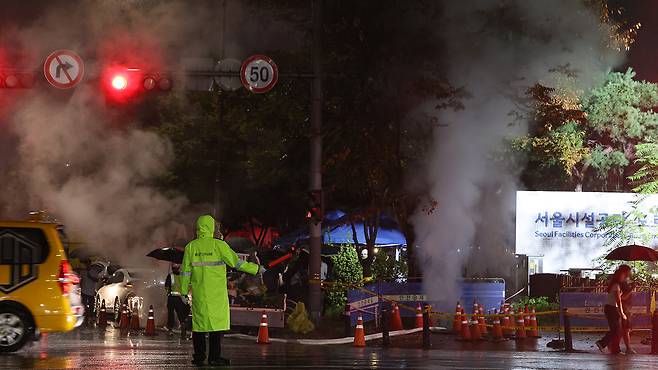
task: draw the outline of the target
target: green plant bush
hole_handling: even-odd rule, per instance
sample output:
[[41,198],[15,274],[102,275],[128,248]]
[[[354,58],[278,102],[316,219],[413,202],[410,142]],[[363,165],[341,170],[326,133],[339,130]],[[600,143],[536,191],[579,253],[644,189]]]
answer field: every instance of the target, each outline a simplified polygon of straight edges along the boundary
[[331,281],[334,285],[330,285],[325,295],[325,300],[326,304],[325,315],[331,316],[338,315],[343,312],[347,301],[347,297],[346,293],[350,285],[361,285],[363,278],[363,271],[356,249],[352,246],[339,246],[339,251],[337,255],[332,256],[333,268]]
[[384,281],[394,281],[405,280],[408,276],[408,268],[406,260],[402,259],[399,261],[383,252],[380,251],[376,256],[373,262],[373,279],[380,279]]

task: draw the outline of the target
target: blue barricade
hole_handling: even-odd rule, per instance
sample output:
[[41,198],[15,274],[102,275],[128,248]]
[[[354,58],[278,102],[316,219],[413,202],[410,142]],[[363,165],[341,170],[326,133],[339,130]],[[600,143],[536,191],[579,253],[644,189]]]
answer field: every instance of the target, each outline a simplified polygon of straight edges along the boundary
[[[571,292],[562,292],[560,295],[560,309],[568,308],[571,318],[571,325],[581,327],[606,328],[608,325],[604,313],[604,309],[607,293]],[[652,296],[650,292],[634,292],[631,298],[632,305],[631,310],[632,314],[631,321],[633,327],[650,327],[651,320],[649,315],[651,308]]]

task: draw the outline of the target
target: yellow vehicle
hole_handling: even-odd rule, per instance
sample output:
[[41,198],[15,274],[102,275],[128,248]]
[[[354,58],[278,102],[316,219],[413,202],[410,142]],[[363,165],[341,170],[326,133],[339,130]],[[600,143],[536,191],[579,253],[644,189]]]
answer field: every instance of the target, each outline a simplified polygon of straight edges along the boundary
[[73,271],[67,259],[66,253],[60,237],[61,232],[56,223],[32,222],[0,221],[0,352],[12,352],[18,350],[31,339],[39,337],[40,333],[69,331],[82,324],[84,311],[81,301],[78,277]]

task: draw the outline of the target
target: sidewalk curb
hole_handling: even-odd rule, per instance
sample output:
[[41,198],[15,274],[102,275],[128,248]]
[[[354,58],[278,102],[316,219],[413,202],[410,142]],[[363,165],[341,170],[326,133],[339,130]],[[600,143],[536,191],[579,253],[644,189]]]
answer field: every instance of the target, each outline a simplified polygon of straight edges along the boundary
[[[348,344],[353,343],[355,337],[349,337],[329,339],[287,339],[275,338],[269,337],[270,342],[290,344],[315,345],[327,345]],[[422,332],[423,328],[413,328],[413,329],[394,331],[389,332],[389,337],[405,335]],[[223,337],[246,340],[255,341],[258,337],[244,334],[227,334]],[[382,338],[382,333],[373,333],[365,336],[365,340],[368,341]],[[439,327],[431,327],[430,330],[435,331],[443,331],[447,328]]]

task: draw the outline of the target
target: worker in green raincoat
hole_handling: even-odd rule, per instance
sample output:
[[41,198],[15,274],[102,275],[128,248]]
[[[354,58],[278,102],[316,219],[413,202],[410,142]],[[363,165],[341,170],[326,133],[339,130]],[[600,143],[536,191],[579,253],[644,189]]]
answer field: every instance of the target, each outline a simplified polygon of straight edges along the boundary
[[230,311],[227,288],[226,266],[254,275],[264,269],[257,264],[240,260],[236,254],[225,241],[214,238],[215,222],[212,216],[204,215],[197,219],[197,238],[188,243],[185,249],[181,273],[181,293],[187,296],[191,284],[193,298],[192,307],[192,323],[194,354],[193,363],[202,367],[206,359],[205,352],[205,334],[209,335],[209,348],[208,361],[210,365],[228,365],[229,361],[221,357],[221,342],[222,332],[230,329]]

